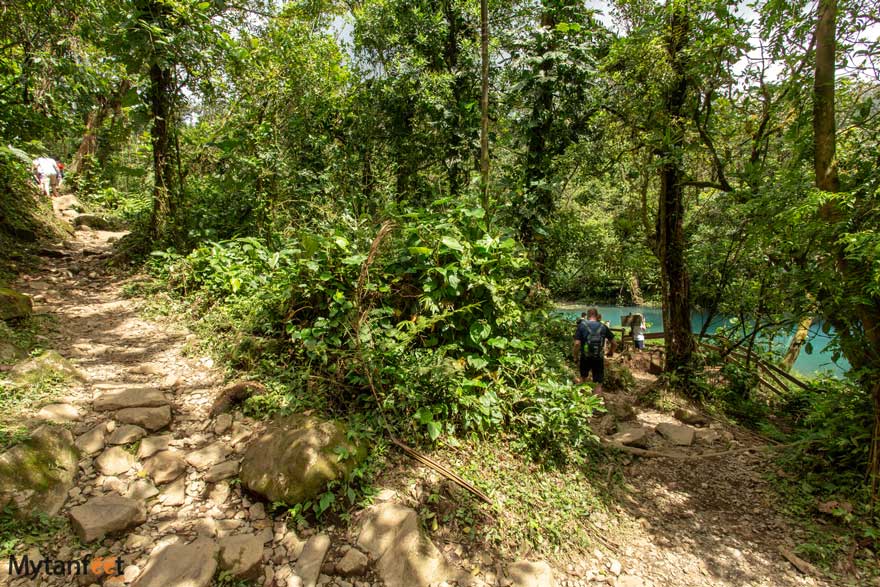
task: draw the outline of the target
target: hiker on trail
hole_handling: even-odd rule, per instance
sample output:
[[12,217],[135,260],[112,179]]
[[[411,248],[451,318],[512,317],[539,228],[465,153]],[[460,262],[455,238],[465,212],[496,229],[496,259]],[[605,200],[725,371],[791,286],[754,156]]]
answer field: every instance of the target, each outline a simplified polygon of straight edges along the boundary
[[54,159],[47,157],[41,157],[34,160],[32,166],[33,173],[45,195],[49,197],[58,195],[57,189],[59,184],[60,174],[60,170],[57,163]]
[[604,379],[604,369],[605,341],[613,341],[613,334],[610,329],[599,321],[599,313],[594,307],[587,311],[587,319],[579,324],[573,341],[574,359],[578,363],[580,376],[579,383],[584,382],[588,374],[592,373],[592,380],[597,384],[594,391],[601,392]]
[[586,320],[587,314],[586,312],[582,312],[580,317],[578,318],[576,322],[576,326],[578,326],[583,322]]
[[643,322],[637,326],[633,326],[632,330],[635,348],[640,352],[644,349],[645,345],[645,336],[646,328]]
[[645,342],[646,324],[642,314],[635,314],[631,316],[630,326],[631,324],[631,332],[636,350],[640,352],[645,348]]

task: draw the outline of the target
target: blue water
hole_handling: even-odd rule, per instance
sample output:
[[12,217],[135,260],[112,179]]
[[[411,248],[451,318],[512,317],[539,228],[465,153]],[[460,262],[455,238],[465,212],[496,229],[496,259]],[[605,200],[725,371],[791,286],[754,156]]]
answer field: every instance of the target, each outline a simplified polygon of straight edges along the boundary
[[[821,373],[829,373],[835,376],[841,376],[851,367],[843,357],[836,362],[832,361],[831,351],[827,348],[832,339],[833,329],[827,334],[822,332],[822,323],[817,321],[812,326],[807,340],[812,346],[812,353],[803,347],[794,367],[793,371],[806,375],[813,375]],[[647,332],[663,332],[662,314],[660,307],[638,306],[596,306],[601,314],[603,321],[609,321],[612,326],[620,326],[622,317],[631,313],[642,313],[648,325]],[[764,346],[762,350],[769,350],[781,356],[787,349],[794,331],[787,336],[777,336],[770,340],[765,338],[761,341]],[[692,312],[692,330],[696,333],[700,332],[705,322],[705,316],[699,312]],[[575,320],[588,307],[581,308],[567,307],[559,311]],[[706,333],[713,334],[716,328],[727,323],[730,317],[715,317]]]

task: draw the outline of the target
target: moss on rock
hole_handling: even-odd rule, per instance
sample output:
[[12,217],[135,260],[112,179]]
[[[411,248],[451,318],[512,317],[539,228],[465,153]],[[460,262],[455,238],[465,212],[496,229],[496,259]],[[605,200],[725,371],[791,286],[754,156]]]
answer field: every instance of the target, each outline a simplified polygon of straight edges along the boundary
[[20,293],[8,287],[0,286],[0,320],[6,320],[22,318],[29,316],[32,312],[32,302],[30,297]]
[[45,425],[40,427],[26,440],[0,455],[0,508],[12,504],[22,518],[41,513],[53,516],[59,512],[73,483],[77,471],[78,455],[71,432],[56,426]]
[[[271,502],[279,502],[291,505],[307,501],[321,493],[328,483],[349,474],[364,459],[366,452],[347,439],[346,429],[343,424],[300,414],[278,418],[268,425],[264,434],[250,444],[243,458],[240,475],[242,483],[247,489],[266,498]],[[347,458],[341,458],[339,453],[344,453]]]

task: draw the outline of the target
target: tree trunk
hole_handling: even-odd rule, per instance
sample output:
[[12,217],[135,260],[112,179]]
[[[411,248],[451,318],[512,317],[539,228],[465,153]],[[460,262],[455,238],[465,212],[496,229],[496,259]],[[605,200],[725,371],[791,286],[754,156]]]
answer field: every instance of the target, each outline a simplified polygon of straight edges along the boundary
[[173,166],[169,125],[171,121],[172,71],[155,63],[150,68],[150,99],[152,122],[151,134],[154,170],[153,205],[150,223],[150,230],[153,238],[158,238],[163,232],[163,225],[174,215],[173,180]]
[[[546,284],[549,279],[546,266],[546,251],[544,247],[530,247],[535,241],[535,229],[539,227],[551,216],[555,208],[555,201],[553,191],[547,183],[550,173],[551,157],[547,150],[547,145],[553,125],[553,90],[546,78],[553,66],[552,59],[544,57],[539,67],[541,74],[537,83],[537,90],[530,117],[524,175],[525,204],[520,212],[519,236],[523,244],[533,249],[530,254],[539,280]],[[551,34],[557,23],[552,6],[545,2],[539,25],[545,34]],[[544,55],[553,51],[555,45],[551,42],[540,49]]]
[[689,276],[685,262],[686,242],[683,226],[684,215],[683,190],[683,152],[685,133],[683,112],[688,85],[685,73],[684,50],[689,32],[689,19],[683,4],[671,2],[670,28],[666,47],[671,64],[674,78],[665,100],[665,112],[668,122],[667,137],[659,152],[660,168],[660,185],[657,224],[657,246],[663,280],[663,298],[664,314],[668,321],[664,324],[666,355],[665,371],[683,376],[686,381],[690,379],[695,343],[691,329]]
[[[813,119],[816,186],[823,191],[837,193],[840,189],[836,158],[835,88],[837,0],[820,0],[817,8],[816,43],[816,58]],[[876,500],[880,482],[880,388],[875,379],[880,369],[880,322],[880,300],[875,296],[871,296],[849,308],[848,316],[843,316],[833,299],[829,304],[831,311],[824,317],[831,321],[842,341],[841,346],[853,369],[865,373],[859,382],[867,389],[871,390],[875,423],[872,433],[868,473],[872,480],[872,499]],[[858,283],[862,267],[852,267],[835,235],[832,247],[835,251],[836,269],[844,281]],[[837,224],[843,215],[835,200],[830,200],[820,208],[820,216],[830,224]]]
[[130,80],[123,79],[114,93],[109,99],[102,96],[98,100],[98,107],[90,111],[87,116],[85,130],[79,147],[72,160],[69,171],[74,174],[81,174],[87,172],[90,158],[96,154],[98,142],[98,134],[106,118],[110,113],[115,112],[121,107],[123,97],[128,91],[130,87]]
[[629,282],[629,286],[631,298],[633,305],[642,306],[644,302],[641,291],[638,276],[634,273],[630,275]]
[[[835,85],[836,25],[837,0],[820,0],[818,7],[818,19],[816,29],[816,63],[814,83],[813,125],[814,133],[814,146],[815,150],[814,161],[816,184],[819,189],[829,192],[839,192],[839,184],[836,159]],[[823,209],[824,215],[833,215],[834,203],[830,201]]]
[[480,141],[481,149],[480,160],[481,182],[481,193],[482,205],[488,221],[490,216],[489,201],[489,140],[488,136],[489,118],[489,56],[488,47],[489,41],[488,18],[488,0],[481,0],[481,124]]
[[813,316],[806,316],[798,324],[796,331],[790,343],[787,351],[781,363],[782,368],[787,371],[791,371],[809,334],[809,331],[812,325],[813,320]]

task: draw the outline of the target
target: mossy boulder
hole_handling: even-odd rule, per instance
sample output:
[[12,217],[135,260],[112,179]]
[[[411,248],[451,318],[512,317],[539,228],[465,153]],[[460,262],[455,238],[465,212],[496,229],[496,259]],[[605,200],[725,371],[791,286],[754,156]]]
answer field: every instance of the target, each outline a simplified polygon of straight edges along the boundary
[[5,363],[13,363],[26,357],[28,353],[11,343],[10,342],[0,341],[0,364]]
[[33,308],[31,298],[12,289],[4,286],[0,286],[0,320],[7,320],[28,317],[32,312]]
[[21,517],[42,513],[52,516],[57,515],[63,505],[72,486],[77,472],[78,454],[71,432],[61,427],[45,425],[36,429],[27,440],[0,454],[0,509],[11,504]]
[[38,356],[18,364],[11,371],[12,380],[20,384],[35,384],[40,382],[57,378],[68,379],[84,380],[82,373],[68,360],[52,349],[44,352]]
[[270,502],[279,502],[291,505],[307,501],[321,493],[329,482],[349,474],[365,457],[365,450],[348,440],[346,427],[341,423],[299,414],[277,418],[270,423],[263,434],[250,443],[241,464],[240,477],[242,483],[249,491],[264,497]]
[[120,228],[120,224],[117,220],[107,217],[100,216],[92,214],[83,214],[76,216],[73,220],[73,225],[76,227],[86,226],[95,230],[106,231],[112,231]]

